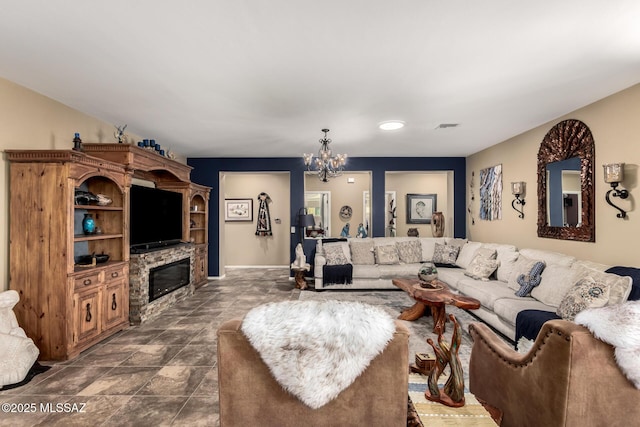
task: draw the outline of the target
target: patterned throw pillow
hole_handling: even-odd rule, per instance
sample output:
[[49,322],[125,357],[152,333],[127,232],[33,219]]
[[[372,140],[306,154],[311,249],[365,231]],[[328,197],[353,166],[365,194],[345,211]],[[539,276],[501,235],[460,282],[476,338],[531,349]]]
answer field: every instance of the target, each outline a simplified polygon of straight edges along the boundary
[[488,258],[481,255],[476,255],[471,262],[466,270],[464,274],[469,277],[479,280],[488,281],[491,274],[498,268],[499,262],[495,259]]
[[595,281],[592,277],[584,277],[577,282],[569,291],[565,296],[557,310],[556,314],[567,320],[573,321],[576,314],[587,308],[593,308],[602,307],[606,305],[609,299],[610,287],[604,283]]
[[399,258],[395,243],[389,245],[383,245],[375,247],[375,255],[377,264],[399,264]]
[[541,275],[546,265],[543,261],[537,261],[534,265],[528,274],[522,274],[517,278],[517,282],[520,286],[520,289],[515,292],[515,295],[519,297],[525,297],[531,293],[532,289],[540,284],[541,280]]
[[355,241],[351,240],[350,243],[351,254],[352,260],[354,265],[375,265],[375,258],[373,250],[374,248],[372,241]]
[[396,242],[396,247],[399,257],[400,261],[408,264],[411,263],[420,263],[422,256],[422,247],[419,240],[415,240]]
[[342,247],[338,245],[333,246],[325,245],[324,250],[326,261],[326,265],[344,265],[349,263],[348,260],[344,254]]
[[436,243],[433,258],[433,262],[437,264],[445,264],[454,266],[461,246],[453,246],[444,244],[440,244]]

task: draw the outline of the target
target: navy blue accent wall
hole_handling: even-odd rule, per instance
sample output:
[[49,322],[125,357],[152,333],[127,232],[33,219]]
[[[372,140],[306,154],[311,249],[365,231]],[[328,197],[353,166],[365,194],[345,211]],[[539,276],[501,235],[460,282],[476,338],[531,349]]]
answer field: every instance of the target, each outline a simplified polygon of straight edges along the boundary
[[[219,180],[220,172],[290,172],[290,186],[291,226],[296,225],[296,216],[304,201],[304,174],[306,170],[301,158],[189,158],[186,163],[194,168],[191,173],[191,181],[212,188],[209,207],[209,276],[216,276],[220,275],[219,254]],[[466,237],[466,225],[465,221],[466,211],[466,159],[454,157],[436,158],[408,158],[350,157],[347,162],[348,171],[372,171],[372,237],[384,236],[385,225],[384,220],[385,205],[384,201],[385,187],[385,172],[390,171],[454,171],[454,223],[455,237]],[[300,240],[299,231],[291,235],[290,246],[291,261],[295,258],[295,247]],[[315,247],[315,242],[309,240],[305,245],[305,253],[310,254]]]

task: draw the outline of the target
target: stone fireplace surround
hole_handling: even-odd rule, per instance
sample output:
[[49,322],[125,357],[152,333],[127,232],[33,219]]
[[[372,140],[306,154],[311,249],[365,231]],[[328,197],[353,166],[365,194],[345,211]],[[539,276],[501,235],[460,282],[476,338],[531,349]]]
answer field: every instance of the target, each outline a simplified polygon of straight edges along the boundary
[[[195,289],[194,283],[195,271],[195,247],[188,243],[182,243],[175,246],[133,254],[130,255],[129,279],[130,286],[129,295],[130,303],[129,318],[131,325],[138,325],[157,316],[166,309],[192,295]],[[190,258],[190,279],[189,284],[180,288],[149,303],[149,273],[151,269],[180,260]]]

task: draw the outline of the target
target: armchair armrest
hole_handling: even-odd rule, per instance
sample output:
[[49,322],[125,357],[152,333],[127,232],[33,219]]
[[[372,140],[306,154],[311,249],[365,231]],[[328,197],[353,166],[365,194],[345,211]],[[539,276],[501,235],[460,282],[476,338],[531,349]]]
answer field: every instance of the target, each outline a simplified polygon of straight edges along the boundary
[[[622,425],[640,414],[640,391],[634,388],[617,366],[611,346],[595,338],[586,328],[566,320],[551,320],[544,324],[528,354],[520,354],[513,350],[497,336],[485,324],[473,323],[469,325],[469,331],[474,341],[469,366],[469,390],[481,399],[503,411],[503,426],[537,425],[552,426],[581,426]],[[603,396],[616,396],[609,399]]]
[[324,256],[320,255],[316,255],[314,259],[314,277],[318,278],[322,278],[323,276],[323,267],[326,263],[326,259]]

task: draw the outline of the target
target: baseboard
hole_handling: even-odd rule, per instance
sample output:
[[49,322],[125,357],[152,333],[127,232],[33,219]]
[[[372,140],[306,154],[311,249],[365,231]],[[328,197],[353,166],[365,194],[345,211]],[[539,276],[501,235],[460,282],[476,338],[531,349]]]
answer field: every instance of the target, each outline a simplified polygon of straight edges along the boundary
[[224,269],[269,269],[284,268],[288,269],[291,267],[288,265],[228,265],[224,267],[226,268]]

